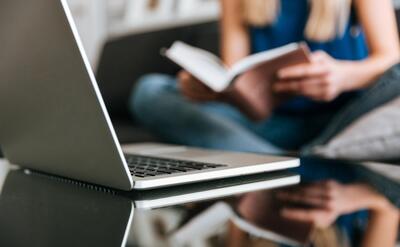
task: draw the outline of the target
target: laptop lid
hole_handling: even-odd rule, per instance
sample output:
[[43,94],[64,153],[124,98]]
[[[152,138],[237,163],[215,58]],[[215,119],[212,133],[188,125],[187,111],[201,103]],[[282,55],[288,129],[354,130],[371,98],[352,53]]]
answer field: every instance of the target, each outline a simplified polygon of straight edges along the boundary
[[2,0],[0,12],[0,112],[2,119],[0,126],[0,144],[6,157],[13,163],[29,168],[123,190],[131,189],[133,183],[94,76],[86,56],[66,0],[37,0],[33,1],[17,0]]

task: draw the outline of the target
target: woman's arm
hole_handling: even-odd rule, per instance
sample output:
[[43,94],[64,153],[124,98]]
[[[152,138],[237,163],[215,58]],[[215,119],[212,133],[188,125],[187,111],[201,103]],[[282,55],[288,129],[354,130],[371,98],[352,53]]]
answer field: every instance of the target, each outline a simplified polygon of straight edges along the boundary
[[363,247],[386,246],[394,246],[396,241],[399,228],[399,210],[387,202],[386,198],[382,198],[382,195],[381,198],[375,199],[375,202],[381,202],[379,206],[378,204],[370,210],[369,222],[361,245]]
[[229,66],[233,65],[236,62],[250,54],[250,40],[247,28],[242,19],[242,11],[241,0],[221,0],[222,11],[221,26],[221,48],[222,58],[225,64]]
[[[182,93],[190,100],[199,102],[210,101],[223,101],[235,106],[250,118],[256,120],[265,118],[271,112],[272,106],[270,94],[271,89],[271,85],[264,85],[255,82],[259,82],[253,78],[258,76],[257,72],[251,71],[247,72],[242,75],[235,81],[234,86],[225,92],[221,93],[216,93],[202,84],[201,82],[184,70],[179,75],[179,83]],[[221,26],[221,47],[222,59],[227,66],[231,66],[241,59],[249,55],[251,50],[250,40],[248,28],[242,17],[242,0],[221,0],[222,11]]]
[[[221,47],[222,59],[226,65],[230,66],[242,58],[246,57],[250,52],[250,43],[247,31],[247,27],[242,23],[241,16],[241,0],[221,0],[222,11],[221,26]],[[237,106],[245,112],[249,111],[252,108],[243,103],[243,100],[239,100],[240,94],[233,90],[230,92],[221,94],[214,92],[189,73],[185,71],[181,71],[178,76],[179,85],[184,96],[185,96],[190,100],[198,102],[215,101],[226,101]]]
[[[251,46],[250,37],[247,25],[243,19],[243,13],[242,0],[221,0],[222,8],[221,30],[222,30],[221,42],[222,60],[229,66],[233,65],[234,63],[251,54]],[[268,116],[272,109],[272,100],[270,96],[271,86],[260,84],[256,78],[260,77],[256,71],[248,71],[240,76],[235,82],[233,87],[228,91],[223,93],[220,99],[234,105],[250,118],[254,120],[261,120]]]
[[336,98],[340,94],[344,92],[360,89],[370,86],[376,78],[400,60],[400,52],[398,32],[393,6],[391,0],[354,0],[355,7],[362,27],[365,33],[370,53],[368,58],[361,61],[351,61],[335,60],[328,55],[322,52],[317,52],[312,55],[312,63],[289,67],[281,70],[278,74],[280,79],[275,85],[275,91],[280,92],[303,95],[319,101],[330,101]]
[[349,62],[349,71],[352,71],[351,75],[354,79],[345,86],[344,90],[349,91],[367,87],[381,74],[394,64],[399,61],[400,55],[400,51],[398,31],[395,14],[392,2],[391,0],[355,0],[355,5],[360,22],[365,33],[370,53],[369,57],[365,60],[361,62]]

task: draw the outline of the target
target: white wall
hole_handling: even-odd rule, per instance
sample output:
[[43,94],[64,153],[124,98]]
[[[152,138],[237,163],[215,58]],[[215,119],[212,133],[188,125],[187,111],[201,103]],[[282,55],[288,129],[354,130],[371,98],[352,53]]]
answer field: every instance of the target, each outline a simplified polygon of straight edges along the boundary
[[194,24],[217,19],[219,14],[219,7],[218,0],[159,0],[159,8],[156,10],[148,10],[148,5],[150,0],[68,0],[71,9],[87,54],[91,62],[93,68],[96,68],[101,48],[106,39],[113,37],[113,38],[131,33],[136,33],[182,25]]
[[[106,39],[122,36],[131,33],[147,32],[148,31],[176,26],[194,24],[217,19],[219,15],[219,0],[158,0],[161,9],[153,11],[146,10],[150,0],[68,0],[71,8],[87,53],[94,69],[96,67],[100,50]],[[400,9],[400,0],[393,0],[396,7]]]
[[68,0],[69,4],[75,20],[77,27],[85,48],[86,52],[93,67],[96,67],[98,59],[99,53],[103,43],[107,36],[107,10],[105,4],[107,0]]
[[400,7],[400,0],[393,0],[395,7],[395,8],[399,9]]

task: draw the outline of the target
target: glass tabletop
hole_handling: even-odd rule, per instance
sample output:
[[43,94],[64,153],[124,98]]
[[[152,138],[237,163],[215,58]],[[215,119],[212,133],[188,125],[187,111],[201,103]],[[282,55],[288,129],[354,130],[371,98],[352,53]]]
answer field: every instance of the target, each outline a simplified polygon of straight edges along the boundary
[[[332,228],[320,229],[315,222],[295,220],[285,217],[282,210],[297,203],[285,201],[285,196],[312,184],[307,179],[308,174],[303,174],[301,170],[292,170],[225,179],[147,191],[122,192],[48,175],[26,171],[8,166],[5,162],[0,162],[0,246],[225,246],[301,246],[316,242],[316,236],[339,235]],[[302,166],[328,166],[343,170],[347,166],[356,167],[359,180],[366,182],[395,206],[400,206],[400,190],[398,178],[393,175],[400,167],[371,163],[366,166],[351,163],[313,159],[302,159]],[[362,226],[363,216],[356,221]],[[385,173],[388,169],[392,171],[390,177]],[[301,205],[302,210],[309,209],[309,206]],[[351,214],[363,215],[362,210]],[[324,182],[318,181],[320,188]],[[339,216],[337,221],[343,220]]]

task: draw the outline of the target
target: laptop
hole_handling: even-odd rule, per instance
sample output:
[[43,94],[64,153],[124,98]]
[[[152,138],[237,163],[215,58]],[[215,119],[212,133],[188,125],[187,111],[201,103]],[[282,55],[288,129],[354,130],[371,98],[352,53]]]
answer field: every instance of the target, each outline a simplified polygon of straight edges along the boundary
[[299,166],[299,160],[291,157],[281,157],[244,153],[225,152],[153,143],[136,143],[123,148],[119,143],[112,125],[94,75],[84,50],[66,0],[38,0],[34,1],[14,0],[3,0],[0,16],[0,112],[2,119],[0,126],[0,144],[5,157],[12,163],[30,169],[121,190],[150,189],[194,182],[280,170]]

